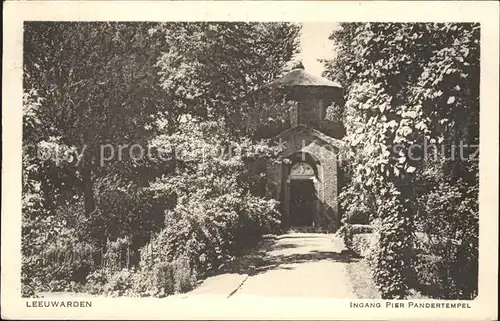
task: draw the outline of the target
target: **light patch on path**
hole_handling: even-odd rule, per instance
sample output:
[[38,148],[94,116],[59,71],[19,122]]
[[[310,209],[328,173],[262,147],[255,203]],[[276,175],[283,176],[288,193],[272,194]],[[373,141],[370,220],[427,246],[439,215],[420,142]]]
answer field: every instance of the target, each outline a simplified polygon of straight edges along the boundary
[[341,240],[329,234],[295,233],[282,235],[262,246],[257,250],[255,255],[242,258],[239,268],[239,274],[231,273],[223,274],[206,279],[198,288],[191,292],[184,294],[186,298],[199,294],[241,298],[245,296],[290,297],[356,298],[350,282],[346,267],[351,259],[341,250],[345,249]]
[[198,287],[191,291],[181,296],[186,297],[190,296],[205,295],[223,296],[228,297],[232,294],[238,290],[248,277],[248,274],[227,273],[208,278]]

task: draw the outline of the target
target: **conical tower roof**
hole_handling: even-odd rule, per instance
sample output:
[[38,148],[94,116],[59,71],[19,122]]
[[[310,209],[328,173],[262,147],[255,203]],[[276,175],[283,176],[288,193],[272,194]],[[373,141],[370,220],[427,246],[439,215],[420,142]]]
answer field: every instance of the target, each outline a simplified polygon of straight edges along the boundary
[[266,85],[265,87],[277,88],[290,87],[322,87],[339,88],[343,88],[340,84],[318,76],[313,75],[307,72],[303,69],[298,68],[291,71],[279,78]]

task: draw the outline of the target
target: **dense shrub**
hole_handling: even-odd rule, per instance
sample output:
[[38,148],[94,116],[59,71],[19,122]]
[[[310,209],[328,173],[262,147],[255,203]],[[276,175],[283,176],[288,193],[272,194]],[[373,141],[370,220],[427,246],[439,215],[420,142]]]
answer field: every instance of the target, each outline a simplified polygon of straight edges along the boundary
[[96,206],[96,210],[90,223],[93,229],[92,234],[98,235],[102,246],[106,244],[108,240],[115,241],[121,238],[125,238],[128,245],[132,250],[137,250],[149,240],[150,235],[160,230],[164,225],[164,210],[169,205],[169,201],[165,199],[157,198],[146,188],[141,187],[138,183],[125,178],[123,174],[116,173],[106,175],[97,179],[94,187],[95,191]]
[[153,182],[149,188],[154,197],[175,200],[175,205],[168,208],[165,212],[165,228],[159,233],[151,238],[150,242],[141,250],[141,273],[147,273],[150,280],[165,280],[159,283],[155,281],[149,285],[166,294],[176,291],[184,291],[192,287],[197,276],[202,277],[219,269],[232,260],[238,251],[255,243],[261,235],[274,231],[281,224],[277,201],[252,195],[250,191],[254,188],[252,181],[248,181],[251,160],[273,156],[273,152],[263,143],[256,144],[247,139],[233,140],[223,131],[224,126],[215,122],[199,122],[191,118],[173,134],[160,136],[154,139],[153,144],[160,147],[172,144],[178,149],[176,171]]
[[197,275],[195,269],[192,268],[189,258],[186,256],[181,256],[170,262],[160,261],[153,262],[146,258],[142,261],[139,269],[132,276],[132,284],[131,295],[140,296],[153,296],[162,297],[176,293],[182,293],[193,289],[197,281]]
[[[420,236],[415,247],[419,257],[417,268],[420,284],[428,285],[432,283],[434,287],[429,289],[429,295],[435,296],[444,295],[449,298],[460,299],[471,299],[477,295],[478,257],[478,183],[473,181],[468,183],[461,179],[456,180],[453,184],[445,177],[437,172],[440,162],[433,166],[429,165],[426,171],[422,173],[421,179],[425,181],[426,192],[419,194],[419,215],[417,219]],[[475,164],[470,164],[469,168],[473,171]],[[424,276],[426,274],[432,278],[432,282]]]
[[360,234],[365,235],[370,233],[373,231],[373,227],[370,225],[358,224],[354,224],[344,223],[341,227],[336,233],[338,235],[342,237],[344,241],[344,243],[347,248],[355,250],[356,245],[353,243],[355,242],[354,238]]
[[375,203],[373,199],[370,195],[365,195],[357,193],[353,190],[346,188],[349,186],[345,186],[344,190],[342,192],[339,196],[340,205],[342,209],[342,225],[351,224],[369,224],[371,216],[376,212],[376,207]]
[[[163,290],[163,295],[190,289],[198,274],[217,269],[241,248],[247,246],[280,224],[276,203],[263,197],[263,172],[250,172],[248,165],[263,159],[263,169],[270,153],[266,144],[248,138],[266,121],[282,125],[285,113],[281,104],[268,108],[256,102],[256,90],[281,73],[289,60],[297,53],[300,26],[287,23],[109,23],[105,22],[85,23],[32,22],[25,25],[24,50],[23,144],[68,153],[71,157],[62,162],[34,159],[32,148],[23,152],[22,282],[24,295],[31,295],[37,290],[78,288],[83,282],[92,292],[120,294]],[[153,136],[150,147],[160,149],[170,144],[175,145],[173,156],[166,160],[134,159],[128,149],[121,155],[123,145],[147,146]],[[216,158],[212,153],[230,155],[235,147],[245,151],[235,157]],[[103,154],[103,146],[121,147],[111,158]],[[147,243],[155,248],[155,253],[138,256]],[[86,254],[76,259],[73,254],[82,252]],[[77,153],[83,157],[75,163]]]
[[[150,251],[142,260],[151,261],[155,263],[169,262],[183,255],[189,258],[189,262],[201,273],[217,270],[226,262],[230,262],[240,248],[251,245],[261,235],[270,232],[279,225],[279,215],[276,202],[270,200],[266,201],[249,196],[243,196],[229,192],[225,195],[210,199],[195,201],[199,195],[193,195],[189,202],[177,206],[171,211],[166,214],[166,228],[145,247]],[[245,206],[241,205],[242,200],[248,202]]]
[[84,289],[88,292],[94,294],[104,294],[112,296],[132,295],[134,293],[133,288],[133,271],[125,269],[117,271],[104,268],[103,269],[99,269],[88,275]]
[[361,233],[353,235],[352,240],[352,250],[358,255],[364,257],[368,255],[371,249],[373,234],[371,233]]
[[[226,146],[219,144],[223,141],[214,129],[222,130],[221,125],[189,123],[175,134],[164,139],[176,138],[179,144],[192,149],[191,159],[179,159],[175,172],[158,179],[145,189],[119,173],[105,175],[97,179],[94,186],[96,209],[88,216],[84,214],[82,197],[74,196],[72,202],[63,202],[56,207],[52,216],[43,216],[49,229],[37,235],[43,242],[45,261],[33,254],[26,257],[36,261],[32,264],[25,264],[26,275],[35,275],[26,268],[35,267],[38,277],[38,289],[49,290],[80,290],[76,284],[84,285],[88,291],[113,295],[152,295],[161,296],[192,289],[198,277],[215,271],[234,258],[238,251],[255,243],[261,235],[275,231],[280,225],[280,215],[276,201],[252,195],[255,185],[249,177],[259,177],[260,173],[250,173],[252,161],[274,156],[273,152],[263,143],[256,144],[247,139],[231,143],[245,153],[233,155],[220,154],[196,158],[207,146],[222,151]],[[192,131],[193,126],[201,126],[199,131]],[[28,287],[24,293],[31,293]]]
[[[370,221],[377,220],[378,245],[371,251],[374,280],[384,298],[406,298],[421,276],[414,268],[418,264],[415,232],[425,232],[433,243],[421,253],[440,260],[445,266],[445,274],[449,279],[440,294],[442,298],[471,298],[477,287],[477,187],[478,160],[472,148],[464,152],[456,146],[473,146],[479,144],[479,71],[480,26],[473,23],[341,23],[341,27],[330,34],[336,45],[336,58],[326,63],[326,75],[340,81],[348,93],[342,117],[346,128],[344,162],[350,180],[339,197],[347,217],[368,217]],[[434,165],[428,148],[431,144],[442,157]]]
[[366,250],[364,258],[373,271],[373,267],[375,267],[376,261],[379,256],[379,248],[380,240],[379,242],[380,235],[377,230],[374,230],[371,234],[369,238],[368,246],[369,248],[370,249]]
[[449,279],[445,279],[445,273],[446,265],[443,258],[435,255],[425,254],[417,255],[417,259],[415,267],[416,275],[418,282],[415,286],[418,289],[428,295],[435,296],[439,296],[440,292],[444,292],[443,283],[451,281]]

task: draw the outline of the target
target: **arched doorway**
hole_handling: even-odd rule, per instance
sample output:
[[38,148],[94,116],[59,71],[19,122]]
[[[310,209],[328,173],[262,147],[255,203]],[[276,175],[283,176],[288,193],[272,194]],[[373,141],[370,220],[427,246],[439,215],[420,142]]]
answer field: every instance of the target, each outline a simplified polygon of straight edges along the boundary
[[288,215],[288,225],[293,228],[301,228],[314,227],[319,213],[319,193],[320,185],[318,179],[318,167],[316,163],[309,154],[300,154],[290,158],[292,163],[290,164],[285,189],[285,196],[287,207],[286,211]]

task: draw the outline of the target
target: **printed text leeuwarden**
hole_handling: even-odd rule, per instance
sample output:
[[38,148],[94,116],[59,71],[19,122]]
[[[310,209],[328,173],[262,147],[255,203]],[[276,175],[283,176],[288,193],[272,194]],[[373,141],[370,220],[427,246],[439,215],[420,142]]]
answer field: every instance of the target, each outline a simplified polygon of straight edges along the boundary
[[70,308],[92,307],[92,301],[75,301],[77,300],[72,301],[66,300],[68,301],[54,300],[49,301],[39,300],[32,300],[34,301],[29,300],[31,301],[26,301],[26,307],[39,308],[57,307]]

